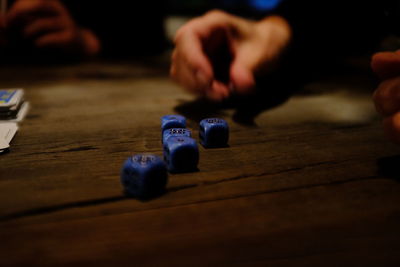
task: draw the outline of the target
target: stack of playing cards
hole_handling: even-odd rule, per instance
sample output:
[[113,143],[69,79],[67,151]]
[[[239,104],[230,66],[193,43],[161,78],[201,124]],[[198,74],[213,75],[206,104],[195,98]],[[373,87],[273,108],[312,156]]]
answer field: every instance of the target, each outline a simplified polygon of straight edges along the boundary
[[23,120],[27,112],[29,107],[29,103],[25,101],[24,96],[24,89],[0,89],[0,153],[5,152],[10,146],[11,141],[18,129],[17,123]]
[[17,123],[13,122],[7,123],[2,123],[1,121],[0,126],[0,154],[3,153],[9,149],[10,145],[9,145],[12,139],[16,133],[18,129],[18,127]]

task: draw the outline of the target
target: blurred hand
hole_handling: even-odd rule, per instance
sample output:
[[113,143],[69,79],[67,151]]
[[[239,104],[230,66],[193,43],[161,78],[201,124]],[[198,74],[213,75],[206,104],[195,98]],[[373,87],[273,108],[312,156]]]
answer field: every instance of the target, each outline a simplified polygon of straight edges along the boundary
[[24,39],[31,40],[34,45],[38,48],[49,49],[56,49],[68,53],[84,55],[93,55],[99,52],[100,48],[100,44],[98,39],[90,30],[79,27],[63,4],[58,0],[17,0],[6,15],[6,26],[11,31],[16,30]]
[[229,96],[232,91],[239,94],[250,93],[255,85],[255,75],[260,75],[271,70],[283,51],[289,44],[291,37],[291,28],[283,18],[275,16],[268,17],[263,20],[257,22],[237,17],[221,11],[211,11],[203,16],[193,19],[177,31],[175,39],[175,49],[172,56],[172,63],[170,74],[175,81],[194,94],[205,96],[212,100],[219,101]]
[[400,144],[400,50],[396,52],[384,52],[378,53],[373,56],[371,65],[374,71],[383,81],[374,93],[373,98],[377,111],[384,116],[383,126],[388,137],[393,141]]

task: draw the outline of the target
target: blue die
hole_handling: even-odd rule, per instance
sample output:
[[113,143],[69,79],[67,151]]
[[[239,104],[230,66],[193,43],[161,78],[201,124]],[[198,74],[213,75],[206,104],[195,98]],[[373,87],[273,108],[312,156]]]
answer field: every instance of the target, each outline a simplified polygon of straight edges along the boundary
[[167,170],[165,164],[161,158],[155,155],[147,154],[137,154],[127,159],[124,164],[121,171],[121,182],[127,195],[141,199],[148,199],[162,194],[165,190],[168,178]]
[[199,159],[199,152],[196,140],[192,138],[183,136],[184,137],[174,137],[174,136],[167,139],[163,146],[164,154],[164,159],[167,165],[168,170],[175,173],[182,172],[193,171],[197,170],[197,166]]
[[168,138],[173,137],[192,137],[191,132],[189,129],[183,128],[172,128],[164,131],[163,134],[162,143],[165,143]]
[[173,128],[186,128],[186,118],[180,115],[166,115],[161,118],[161,124],[162,132],[163,132],[168,129]]
[[199,136],[200,142],[203,146],[207,148],[216,147],[225,147],[228,145],[229,135],[229,128],[228,124],[225,120],[218,118],[206,118],[208,119],[203,119],[200,123]]

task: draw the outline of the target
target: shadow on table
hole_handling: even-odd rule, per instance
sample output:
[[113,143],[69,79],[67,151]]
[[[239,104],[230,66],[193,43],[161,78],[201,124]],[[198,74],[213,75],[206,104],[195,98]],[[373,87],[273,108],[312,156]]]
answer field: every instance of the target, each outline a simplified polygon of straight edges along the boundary
[[394,156],[393,156],[381,158],[377,160],[378,170],[379,174],[385,177],[386,178],[392,179],[400,182],[400,155],[396,155]]
[[[258,88],[256,89],[255,93],[249,96],[242,96],[236,95],[221,103],[214,103],[201,98],[194,101],[181,103],[175,108],[175,111],[193,120],[198,121],[207,117],[214,117],[225,115],[224,111],[228,109],[234,109],[233,120],[240,124],[250,126],[255,126],[255,119],[260,113],[274,108],[286,102],[294,94],[308,95],[315,94],[320,94],[327,90],[331,91],[333,86],[325,86],[326,88],[320,86],[316,89],[310,90],[311,89],[304,90],[305,85],[311,82],[321,81],[325,81],[337,88],[337,83],[349,85],[354,92],[354,88],[368,89],[370,92],[375,86],[375,79],[369,68],[369,57],[359,63],[355,64],[350,60],[341,58],[327,61],[325,58],[311,59],[307,62],[300,60],[296,57],[292,58],[288,57],[282,64],[282,66],[268,75],[257,79]],[[227,79],[225,74],[221,80],[223,82]]]
[[175,107],[175,112],[176,112],[190,119],[198,122],[205,118],[226,116],[226,110],[230,109],[234,109],[233,119],[235,122],[246,126],[256,126],[254,121],[257,116],[264,111],[272,109],[286,102],[300,86],[300,84],[294,84],[278,82],[266,84],[267,83],[262,83],[253,94],[244,96],[245,95],[233,95],[228,99],[219,103],[210,101],[203,98],[188,102],[184,102]]
[[79,208],[98,205],[115,202],[127,199],[127,197],[122,195],[123,196],[118,196],[102,198],[82,201],[73,202],[65,203],[57,205],[41,207],[31,209],[13,213],[8,214],[0,216],[0,222],[9,221],[14,219],[18,219],[23,217],[27,217],[41,215],[55,212],[73,208]]
[[[0,215],[0,222],[4,222],[22,218],[26,217],[37,216],[57,212],[74,208],[81,208],[111,203],[117,202],[129,199],[133,199],[133,198],[124,194],[123,195],[96,199],[73,202],[66,203],[50,206],[39,207],[8,214]],[[137,201],[143,202],[147,202],[157,198],[167,193],[168,192],[163,192],[162,194],[155,196],[151,198],[143,199],[135,199]]]
[[[81,208],[106,204],[118,202],[127,200],[138,201],[144,203],[152,201],[172,192],[175,192],[189,188],[196,187],[198,184],[190,184],[177,187],[168,188],[155,194],[148,197],[142,197],[140,198],[131,196],[124,192],[120,195],[113,196],[101,198],[84,200],[80,201],[63,203],[55,205],[50,206],[46,206],[29,209],[7,214],[0,215],[0,222],[5,222],[26,217],[38,216],[70,209],[77,208]],[[198,170],[192,170],[195,171],[200,171]]]

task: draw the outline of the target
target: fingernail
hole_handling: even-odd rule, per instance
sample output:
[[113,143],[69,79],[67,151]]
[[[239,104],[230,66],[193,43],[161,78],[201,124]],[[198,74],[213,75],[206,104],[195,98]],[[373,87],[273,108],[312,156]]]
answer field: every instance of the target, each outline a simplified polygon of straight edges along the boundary
[[208,77],[207,77],[203,71],[197,71],[196,74],[196,78],[197,80],[201,86],[202,87],[210,87],[210,81]]

